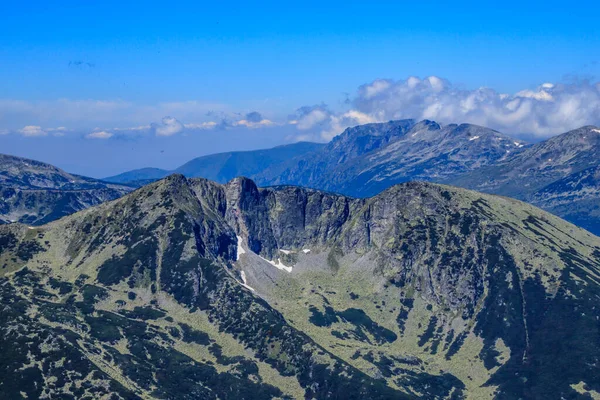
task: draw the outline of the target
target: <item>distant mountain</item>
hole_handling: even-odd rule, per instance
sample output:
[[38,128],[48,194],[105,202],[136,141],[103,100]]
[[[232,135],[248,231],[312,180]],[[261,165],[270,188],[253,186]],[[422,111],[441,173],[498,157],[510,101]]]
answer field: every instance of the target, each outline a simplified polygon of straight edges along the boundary
[[537,191],[532,195],[528,196],[528,201],[537,206],[553,213],[561,216],[569,221],[594,233],[600,236],[600,166],[594,166],[572,174],[556,181]]
[[259,189],[252,181],[240,177],[224,185],[174,174],[120,198],[37,228],[14,223],[0,228],[0,398],[223,399],[542,399],[586,399],[599,393],[600,238],[521,201],[436,184],[415,182],[393,186],[373,198],[361,199],[291,186]]
[[[521,141],[513,139],[490,129],[468,124],[442,126],[432,121],[425,120],[415,124],[410,121],[399,121],[382,124],[371,124],[348,129],[340,136],[341,140],[334,140],[317,155],[312,155],[312,159],[296,162],[277,175],[270,175],[270,169],[255,177],[261,185],[286,184],[301,185],[338,192],[357,197],[370,197],[395,184],[412,180],[440,181],[502,161],[516,152],[522,151],[526,144]],[[346,155],[344,148],[354,148],[372,129],[375,125],[390,139],[381,141],[375,146],[369,146],[362,152],[349,151]]]
[[[126,184],[139,184],[140,182],[153,181],[161,179],[169,175],[170,171],[157,168],[143,168],[125,172],[114,176],[108,177],[103,179],[103,181],[115,183]],[[142,184],[138,186],[144,186]]]
[[[527,147],[524,142],[506,136],[496,131],[482,127],[468,124],[442,126],[432,121],[399,120],[385,123],[374,123],[348,128],[326,145],[306,142],[255,151],[223,153],[196,158],[173,171],[188,177],[202,177],[220,182],[226,182],[236,176],[249,176],[262,186],[282,185],[289,184],[328,190],[358,197],[370,197],[395,184],[411,180],[439,181],[504,160]],[[159,179],[169,173],[163,170],[147,168],[126,173],[105,179],[112,182],[129,183],[146,183],[152,179]]]
[[[444,183],[490,193],[503,195],[526,201],[558,215],[600,236],[600,182],[596,179],[600,161],[600,129],[593,126],[586,126],[531,145],[486,128],[468,124],[442,126],[432,121],[422,121],[412,125],[409,120],[393,123],[364,125],[346,130],[342,135],[344,146],[339,146],[335,139],[321,151],[302,158],[294,159],[276,169],[269,169],[254,177],[262,186],[282,184],[302,185],[358,197],[372,196],[395,184],[412,180],[420,180]],[[352,149],[371,131],[386,132],[386,139],[362,153],[353,151],[344,154],[344,147]]]
[[362,156],[385,146],[401,137],[415,125],[415,120],[401,120],[384,123],[377,123],[362,125],[346,129],[343,133],[333,138],[331,142],[317,151],[290,159],[276,166],[265,170],[252,177],[261,185],[291,184],[325,189],[328,184],[327,178],[338,166],[345,165]]
[[510,196],[516,198],[525,199],[537,191],[558,180],[591,167],[600,165],[600,129],[593,126],[586,126],[551,138],[542,142],[537,143],[510,157],[494,164],[449,180],[453,184],[482,191]]
[[253,176],[267,169],[276,169],[280,163],[286,162],[295,157],[318,151],[323,148],[323,144],[307,142],[301,142],[292,144],[279,146],[269,149],[220,153],[196,158],[172,171],[167,171],[155,168],[145,168],[126,172],[116,176],[103,179],[110,182],[131,184],[142,186],[154,180],[160,179],[172,173],[180,173],[187,177],[201,177],[224,183],[238,176]]
[[33,225],[42,224],[102,202],[115,199],[127,193],[133,189],[129,186],[117,185],[77,175],[71,174],[49,164],[23,158],[0,154],[0,223],[21,222]]

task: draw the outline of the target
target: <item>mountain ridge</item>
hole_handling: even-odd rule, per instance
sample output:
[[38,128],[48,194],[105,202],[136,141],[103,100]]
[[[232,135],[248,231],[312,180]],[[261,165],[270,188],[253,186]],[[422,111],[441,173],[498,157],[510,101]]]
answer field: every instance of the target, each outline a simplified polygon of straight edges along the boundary
[[0,154],[0,223],[9,223],[17,221],[34,225],[42,224],[99,203],[117,198],[134,189],[130,186],[115,184],[68,173],[52,165],[42,162],[19,157]]
[[155,168],[145,168],[129,171],[115,176],[104,178],[106,181],[118,183],[135,183],[140,182],[141,186],[153,180],[160,179],[174,173],[180,173],[190,177],[203,177],[223,183],[239,175],[252,175],[266,166],[273,167],[282,162],[297,155],[319,150],[323,145],[319,143],[305,142],[299,142],[294,144],[282,145],[267,149],[224,152],[198,157],[184,164],[172,171]]
[[[357,197],[370,197],[394,184],[412,180],[434,181],[517,198],[542,207],[580,225],[596,234],[600,234],[600,193],[590,188],[577,192],[559,184],[560,180],[597,165],[600,154],[599,129],[593,126],[582,127],[542,142],[529,145],[487,128],[468,124],[451,124],[442,126],[433,121],[401,120],[350,127],[326,145],[307,142],[248,152],[232,152],[200,157],[178,169],[187,176],[204,176],[223,183],[238,175],[250,176],[262,187],[286,184],[306,186]],[[13,188],[3,192],[5,210],[0,218],[1,224],[17,220],[34,224],[40,224],[88,206],[119,196],[135,187],[143,186],[171,172],[158,169],[144,169],[113,178],[118,181],[134,179],[124,187],[67,174],[59,175],[60,189],[83,189],[87,191],[55,192],[24,192],[16,197]],[[549,197],[543,191],[545,186],[550,186],[554,182],[566,192]],[[23,204],[45,205],[40,219]],[[558,204],[557,196],[572,200]],[[59,211],[52,213],[52,207],[58,207]],[[8,216],[9,210],[19,209]]]
[[[594,196],[588,191],[585,199],[570,206],[566,204],[556,205],[556,201],[542,200],[545,196],[540,192],[546,186],[598,164],[600,144],[596,139],[600,129],[593,126],[585,126],[537,143],[529,144],[484,127],[468,124],[451,124],[442,126],[433,121],[400,120],[383,123],[361,125],[347,129],[322,148],[267,167],[254,174],[245,174],[262,186],[290,184],[337,192],[356,197],[370,197],[394,184],[412,180],[433,181],[516,198],[530,202],[578,224],[596,234],[600,234],[600,204],[600,195]],[[576,199],[577,192],[564,192],[561,197]]]
[[[0,275],[4,309],[0,347],[19,342],[5,362],[16,382],[36,376],[36,366],[18,369],[27,362],[25,351],[37,343],[32,331],[63,341],[76,334],[83,347],[59,346],[56,356],[75,348],[100,379],[92,388],[111,380],[132,397],[172,397],[225,396],[221,382],[240,398],[306,397],[311,398],[551,398],[583,396],[584,392],[600,391],[594,364],[600,358],[600,344],[594,340],[598,314],[594,299],[600,294],[600,239],[537,208],[515,200],[432,183],[414,182],[397,185],[372,198],[358,199],[296,187],[260,188],[248,178],[237,178],[224,185],[207,180],[173,175],[122,197],[33,229],[18,223],[0,227]],[[165,367],[160,360],[167,360],[175,367],[169,375],[151,373]],[[72,365],[67,363],[42,372],[48,378]],[[49,386],[49,394],[59,395],[68,385]],[[5,329],[20,320],[19,331]],[[35,398],[37,384],[26,389]],[[573,350],[565,354],[555,342]],[[70,374],[67,383],[82,380]],[[8,298],[20,298],[18,303],[6,303]],[[36,297],[25,296],[34,289]]]

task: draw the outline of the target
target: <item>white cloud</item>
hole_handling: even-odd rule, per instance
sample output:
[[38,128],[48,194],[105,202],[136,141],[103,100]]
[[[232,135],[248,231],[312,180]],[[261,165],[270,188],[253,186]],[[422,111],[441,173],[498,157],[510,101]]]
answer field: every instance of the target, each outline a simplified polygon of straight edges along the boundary
[[267,127],[275,125],[275,123],[274,122],[267,119],[263,119],[257,122],[249,121],[245,119],[243,119],[233,123],[234,126],[243,126],[248,128],[252,128]]
[[113,133],[105,131],[96,131],[86,135],[86,138],[91,139],[108,139],[112,137],[113,135]]
[[64,127],[59,127],[55,128],[47,128],[44,130],[53,135],[53,136],[60,137],[64,136],[70,131],[68,128]]
[[[356,96],[350,100],[350,110],[345,112],[314,115],[302,127],[312,128],[317,120],[322,125],[327,125],[322,132],[322,137],[327,138],[340,133],[350,123],[360,124],[370,122],[381,122],[397,119],[430,119],[442,123],[472,123],[490,127],[511,134],[532,134],[542,137],[547,137],[586,125],[600,125],[600,83],[581,82],[569,84],[545,83],[534,89],[527,89],[519,91],[513,95],[500,93],[492,89],[483,87],[475,90],[464,90],[439,77],[432,76],[424,79],[413,77],[403,80],[377,80],[359,87]],[[303,121],[298,118],[298,125]]]
[[297,136],[294,140],[300,140],[327,141],[331,139],[348,127],[353,126],[376,122],[379,120],[376,116],[370,115],[357,110],[350,110],[346,112],[339,113],[335,113],[323,104],[314,106],[306,106],[297,110],[296,114],[290,117],[288,124],[294,125],[299,131],[308,131]]
[[112,130],[117,131],[128,131],[132,132],[139,131],[143,131],[150,130],[151,126],[149,125],[141,125],[139,126],[130,127],[122,128],[112,128]]
[[344,117],[350,119],[354,121],[359,125],[363,125],[365,124],[377,122],[377,118],[373,116],[366,114],[356,110],[350,110],[344,114]]
[[388,80],[384,80],[380,79],[381,80],[376,80],[372,83],[369,85],[365,86],[364,91],[364,96],[367,98],[371,98],[378,94],[379,93],[388,89],[390,85],[390,83]]
[[217,127],[218,123],[213,121],[208,121],[208,122],[184,124],[185,129],[195,130],[193,129],[204,130],[213,129]]
[[155,123],[151,124],[151,130],[158,136],[171,136],[182,132],[185,128],[183,124],[175,118],[168,116],[162,117],[161,123]]
[[294,115],[289,117],[289,124],[295,125],[298,130],[308,130],[328,122],[333,114],[326,105],[322,104],[321,105],[309,106],[305,106],[298,109]]
[[[486,126],[510,134],[532,134],[542,137],[547,137],[585,125],[600,125],[600,83],[581,81],[574,83],[544,83],[536,88],[525,88],[512,94],[502,93],[486,87],[470,90],[465,89],[437,76],[423,78],[411,77],[404,80],[378,79],[359,87],[354,96],[349,99],[342,110],[333,110],[324,104],[302,107],[287,119],[268,118],[256,111],[243,114],[232,112],[227,105],[198,101],[185,101],[142,105],[120,100],[80,100],[60,99],[52,101],[31,102],[19,100],[0,100],[1,134],[13,133],[28,136],[61,136],[69,133],[104,132],[113,136],[128,135],[141,137],[147,135],[172,136],[188,130],[267,128],[279,129],[287,135],[293,129],[304,139],[317,140],[329,140],[349,126],[400,119],[429,119],[444,123],[472,123]],[[146,121],[161,121],[150,125]]]
[[234,126],[242,126],[250,128],[254,128],[267,127],[276,125],[274,122],[264,117],[263,115],[256,111],[251,112],[246,114],[244,118],[233,123]]
[[347,128],[352,126],[368,124],[368,123],[379,122],[375,117],[368,115],[356,110],[351,110],[340,115],[330,115],[330,124],[329,128],[321,130],[320,134],[321,140],[330,140]]
[[550,101],[554,100],[552,96],[547,89],[551,89],[551,88],[544,87],[542,84],[536,91],[530,90],[524,90],[517,93],[515,97],[527,98],[531,98],[536,100],[545,101]]
[[253,129],[280,126],[283,124],[272,121],[256,111],[253,111],[242,116],[238,113],[229,113],[219,112],[209,113],[208,116],[219,119],[219,122],[211,121],[196,123],[188,123],[184,125],[185,128],[190,130],[195,129],[199,130],[218,129],[245,128]]
[[48,133],[39,126],[32,125],[28,125],[18,130],[17,132],[22,135],[28,137],[33,137],[46,136]]

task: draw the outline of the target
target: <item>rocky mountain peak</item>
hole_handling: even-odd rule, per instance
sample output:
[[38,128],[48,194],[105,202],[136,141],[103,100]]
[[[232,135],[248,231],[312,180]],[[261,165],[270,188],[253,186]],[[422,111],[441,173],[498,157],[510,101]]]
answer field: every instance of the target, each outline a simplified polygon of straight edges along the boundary
[[415,120],[403,120],[391,121],[383,123],[372,123],[348,128],[341,134],[335,137],[327,146],[322,153],[330,155],[341,156],[340,162],[366,153],[382,146],[402,136],[415,125]]
[[434,130],[439,130],[441,129],[441,125],[434,121],[425,119],[416,123],[413,127],[413,130],[419,130],[423,129]]

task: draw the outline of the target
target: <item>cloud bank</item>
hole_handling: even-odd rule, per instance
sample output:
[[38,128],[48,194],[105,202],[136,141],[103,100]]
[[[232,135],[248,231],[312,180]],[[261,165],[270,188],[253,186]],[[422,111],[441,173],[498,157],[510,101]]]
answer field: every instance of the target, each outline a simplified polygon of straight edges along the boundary
[[86,135],[86,138],[91,139],[108,139],[112,137],[113,135],[113,133],[105,131],[96,131]]
[[185,129],[183,124],[175,118],[168,116],[163,117],[161,123],[152,123],[150,127],[152,132],[157,136],[171,136],[177,134],[181,132]]
[[[377,80],[359,87],[356,96],[350,100],[351,108],[349,116],[357,120],[362,118],[378,121],[409,118],[434,120],[443,123],[471,123],[486,126],[511,134],[531,134],[541,137],[547,137],[586,125],[600,125],[600,82],[596,83],[585,81],[567,84],[563,83],[559,84],[545,83],[532,90],[528,89],[512,94],[501,93],[485,87],[473,90],[464,90],[441,78],[432,76],[424,79],[413,77],[403,80]],[[337,123],[332,117],[331,124]]]
[[48,132],[40,127],[41,126],[28,125],[18,130],[17,132],[22,135],[27,137],[46,136],[47,136]]
[[[268,118],[260,111],[255,110],[243,113],[235,112],[223,104],[199,101],[188,101],[141,105],[125,101],[83,100],[60,99],[55,101],[30,102],[19,100],[0,100],[0,135],[15,134],[29,137],[58,136],[76,134],[89,139],[114,139],[125,136],[132,137],[156,136],[168,137],[198,133],[209,130],[244,130],[279,129],[290,140],[311,140],[326,141],[341,133],[345,128],[361,124],[409,118],[419,120],[428,119],[443,123],[471,123],[486,126],[513,135],[533,135],[544,138],[586,125],[600,125],[600,82],[580,81],[568,83],[544,83],[535,88],[527,88],[512,94],[502,93],[491,88],[465,89],[443,78],[431,76],[426,78],[410,77],[404,80],[378,79],[358,87],[354,95],[348,98],[343,107],[332,108],[322,103],[299,107],[292,115],[275,117],[267,110]],[[48,128],[59,124],[61,128]]]

